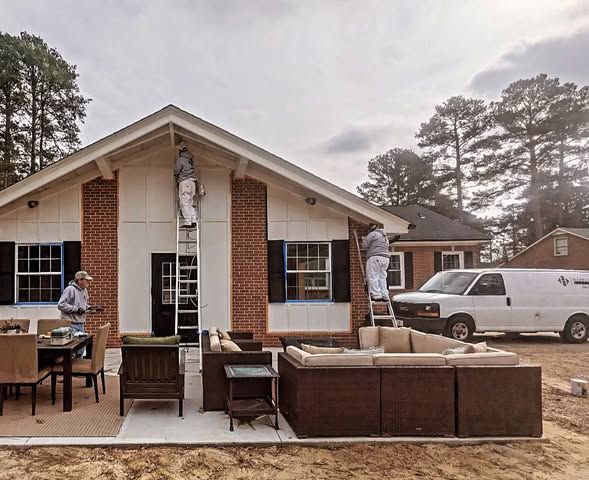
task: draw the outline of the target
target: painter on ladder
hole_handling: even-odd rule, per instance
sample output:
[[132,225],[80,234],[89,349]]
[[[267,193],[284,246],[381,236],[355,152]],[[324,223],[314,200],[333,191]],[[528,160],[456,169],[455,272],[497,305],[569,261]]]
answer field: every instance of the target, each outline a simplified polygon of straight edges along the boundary
[[201,192],[197,192],[197,180],[192,155],[189,151],[185,142],[181,142],[178,146],[179,154],[176,160],[174,171],[178,185],[179,200],[183,221],[181,228],[192,228],[196,227],[197,219],[197,212],[194,206],[194,196],[198,193],[200,196]]
[[387,273],[390,257],[390,253],[389,249],[390,245],[389,239],[383,229],[379,228],[377,224],[370,224],[370,233],[366,236],[362,238],[362,249],[367,250],[366,255],[367,259],[366,266],[366,279],[370,295],[373,301],[389,301],[389,296],[387,282]]

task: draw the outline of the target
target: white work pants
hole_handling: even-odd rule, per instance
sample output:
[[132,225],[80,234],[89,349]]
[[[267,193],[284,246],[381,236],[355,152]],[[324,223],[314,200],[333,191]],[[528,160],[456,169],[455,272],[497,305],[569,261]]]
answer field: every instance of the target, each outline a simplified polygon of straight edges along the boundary
[[179,181],[179,199],[182,215],[184,219],[184,225],[189,225],[197,222],[197,215],[196,210],[193,205],[193,201],[196,191],[195,181],[191,179]]
[[368,259],[366,265],[366,273],[369,292],[372,297],[380,297],[387,298],[389,297],[387,282],[387,271],[389,264],[389,257],[373,256]]

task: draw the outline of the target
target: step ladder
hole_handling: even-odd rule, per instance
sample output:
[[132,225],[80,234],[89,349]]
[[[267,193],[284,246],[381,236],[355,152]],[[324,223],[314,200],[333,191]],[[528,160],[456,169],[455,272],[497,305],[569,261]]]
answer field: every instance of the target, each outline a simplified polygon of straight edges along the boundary
[[[376,301],[372,300],[369,290],[360,245],[356,230],[354,232],[355,241],[361,270],[364,281],[364,287],[367,295],[369,307],[369,317],[371,326],[377,326],[377,325],[398,327],[399,325],[396,319],[390,298],[387,294],[387,301]],[[374,304],[381,305],[386,305],[387,313],[385,314],[375,314],[374,308]]]
[[175,313],[174,317],[176,334],[189,339],[181,343],[200,345],[200,321],[201,317],[200,286],[200,207],[200,202],[197,196],[196,205],[198,216],[198,220],[194,228],[180,228],[183,224],[183,218],[181,214],[177,214],[176,257]]

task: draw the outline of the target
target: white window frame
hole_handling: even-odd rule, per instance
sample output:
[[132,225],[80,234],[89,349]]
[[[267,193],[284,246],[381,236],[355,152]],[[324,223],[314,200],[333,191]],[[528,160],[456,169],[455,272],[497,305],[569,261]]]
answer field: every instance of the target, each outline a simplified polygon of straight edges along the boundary
[[[568,256],[568,236],[557,236],[553,238],[554,252],[554,256]],[[564,240],[565,242],[564,248],[564,252],[559,252],[558,241],[560,240]],[[560,248],[562,249],[562,245]]]
[[444,256],[454,255],[458,255],[459,257],[459,265],[458,269],[463,269],[464,267],[464,251],[445,251],[441,252],[441,271],[445,271],[444,266]]
[[[318,302],[329,303],[333,302],[333,291],[332,264],[332,253],[331,242],[323,241],[297,241],[293,242],[289,241],[284,241],[284,270],[285,274],[284,278],[285,286],[285,295],[286,303],[316,303]],[[327,273],[329,278],[328,297],[327,299],[288,299],[288,273]],[[327,270],[288,270],[288,246],[293,244],[317,245],[321,245],[323,244],[328,246],[328,253]],[[305,287],[306,290],[325,290],[328,288],[322,287]]]
[[[400,258],[400,274],[401,282],[400,286],[388,286],[389,290],[400,290],[405,289],[405,279],[404,256],[404,252],[392,252],[390,255],[391,259],[394,256],[399,256]],[[391,271],[390,266],[390,261],[389,263],[389,267],[386,272]]]
[[[17,243],[15,246],[15,254],[14,297],[16,305],[57,305],[59,301],[21,301],[19,293],[19,278],[27,276],[60,276],[60,296],[64,286],[64,256],[63,243],[55,242],[40,242],[38,243],[32,242],[26,243]],[[19,247],[32,247],[30,246],[39,247],[39,253],[42,246],[60,246],[60,272],[55,272],[51,271],[47,272],[19,272]],[[52,259],[51,254],[48,259],[50,263]]]

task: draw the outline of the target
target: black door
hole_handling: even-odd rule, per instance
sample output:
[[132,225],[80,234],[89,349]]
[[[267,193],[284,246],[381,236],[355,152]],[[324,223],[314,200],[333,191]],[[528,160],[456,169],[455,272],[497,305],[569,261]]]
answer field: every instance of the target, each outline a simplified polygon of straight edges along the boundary
[[152,284],[151,288],[152,304],[152,331],[155,336],[166,336],[175,335],[175,294],[176,268],[175,264],[176,258],[175,254],[171,253],[153,254],[152,255]]

